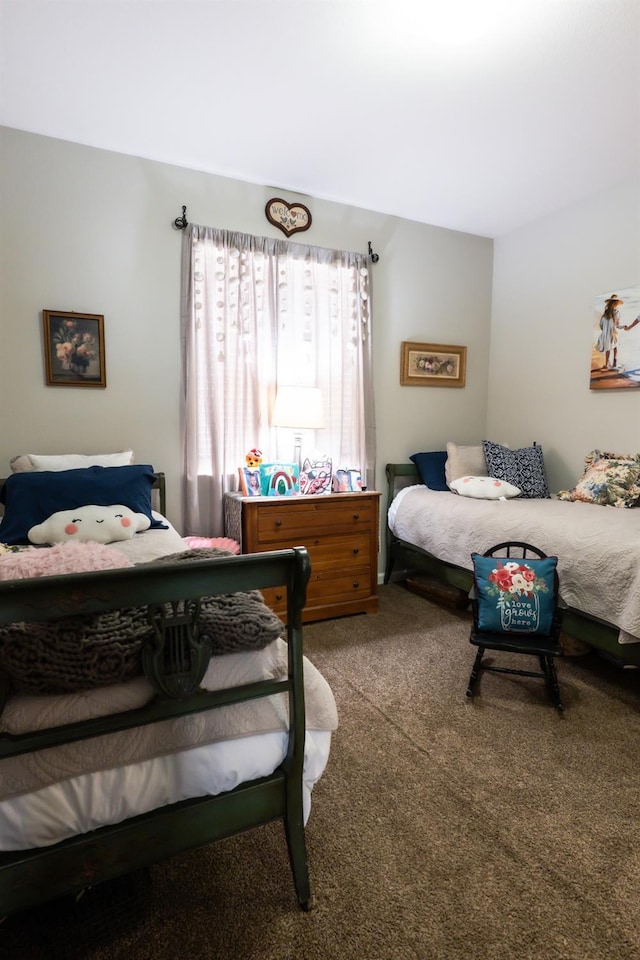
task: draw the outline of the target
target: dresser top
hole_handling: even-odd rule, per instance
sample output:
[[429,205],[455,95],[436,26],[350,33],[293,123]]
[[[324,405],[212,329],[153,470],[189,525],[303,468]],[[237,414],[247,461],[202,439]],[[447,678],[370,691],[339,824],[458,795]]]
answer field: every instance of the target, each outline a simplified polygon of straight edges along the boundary
[[224,494],[225,497],[246,502],[254,502],[269,503],[300,502],[339,501],[370,496],[377,497],[381,495],[379,491],[367,490],[365,491],[358,491],[309,495],[297,494],[274,496],[248,496],[238,491],[228,492]]

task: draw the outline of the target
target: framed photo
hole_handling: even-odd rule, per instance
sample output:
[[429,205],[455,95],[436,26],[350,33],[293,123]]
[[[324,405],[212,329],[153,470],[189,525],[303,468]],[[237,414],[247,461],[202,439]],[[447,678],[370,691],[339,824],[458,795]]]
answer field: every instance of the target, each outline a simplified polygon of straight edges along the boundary
[[615,292],[608,291],[595,299],[592,323],[590,390],[640,389],[640,285],[633,287],[619,289]]
[[46,380],[47,385],[58,386],[106,387],[105,349],[104,344],[104,315],[47,310],[43,310],[44,345]]
[[238,467],[240,486],[240,491],[246,496],[261,496],[261,479],[260,466],[252,468],[248,467]]
[[466,354],[467,350],[465,346],[407,342],[401,342],[401,366],[400,381],[401,385],[435,386],[442,387],[464,387],[466,375]]
[[362,492],[363,486],[361,475],[359,470],[353,469],[346,469],[340,468],[335,471],[332,484],[333,492]]

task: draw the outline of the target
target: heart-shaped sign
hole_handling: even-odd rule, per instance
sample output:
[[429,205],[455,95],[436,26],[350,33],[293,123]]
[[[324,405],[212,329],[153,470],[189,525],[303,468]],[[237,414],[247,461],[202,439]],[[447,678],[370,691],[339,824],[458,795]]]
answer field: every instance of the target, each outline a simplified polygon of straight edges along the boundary
[[312,220],[311,214],[308,208],[302,204],[298,203],[289,204],[281,198],[272,198],[266,205],[265,212],[267,220],[280,229],[288,236],[294,233],[307,230],[311,226]]

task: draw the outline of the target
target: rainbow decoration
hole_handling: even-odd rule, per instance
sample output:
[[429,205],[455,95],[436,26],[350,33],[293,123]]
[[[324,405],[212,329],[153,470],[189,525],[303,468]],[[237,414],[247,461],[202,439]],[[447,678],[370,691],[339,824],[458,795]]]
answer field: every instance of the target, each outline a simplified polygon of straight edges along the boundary
[[292,496],[299,494],[299,468],[297,464],[289,463],[280,463],[266,464],[260,464],[261,490],[262,496]]

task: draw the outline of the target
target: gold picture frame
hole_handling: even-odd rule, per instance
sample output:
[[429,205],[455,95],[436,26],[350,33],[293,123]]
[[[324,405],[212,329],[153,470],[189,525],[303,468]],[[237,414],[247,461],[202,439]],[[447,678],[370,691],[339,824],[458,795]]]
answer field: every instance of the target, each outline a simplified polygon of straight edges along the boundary
[[465,387],[467,346],[411,342],[404,341],[401,345],[401,360],[400,385],[409,385],[445,387]]
[[106,381],[104,330],[104,315],[48,310],[43,310],[43,323],[46,384],[52,386],[65,386],[106,388]]

